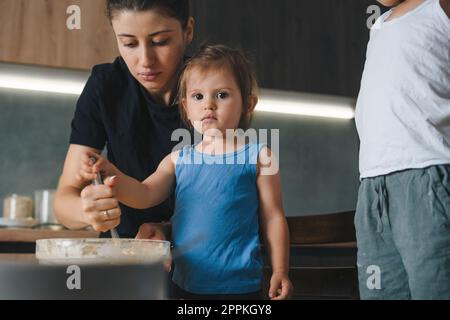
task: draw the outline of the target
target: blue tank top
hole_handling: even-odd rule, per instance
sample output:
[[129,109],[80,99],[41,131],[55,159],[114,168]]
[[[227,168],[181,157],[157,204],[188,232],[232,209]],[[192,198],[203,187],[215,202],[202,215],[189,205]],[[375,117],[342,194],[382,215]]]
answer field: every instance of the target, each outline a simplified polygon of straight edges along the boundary
[[180,152],[176,167],[175,211],[172,220],[172,234],[174,246],[174,267],[173,282],[188,292],[199,294],[239,294],[259,291],[261,287],[263,264],[260,251],[258,210],[259,205],[256,181],[257,169],[257,160],[261,145],[249,144],[236,152],[213,156],[196,151],[194,145],[184,147]]

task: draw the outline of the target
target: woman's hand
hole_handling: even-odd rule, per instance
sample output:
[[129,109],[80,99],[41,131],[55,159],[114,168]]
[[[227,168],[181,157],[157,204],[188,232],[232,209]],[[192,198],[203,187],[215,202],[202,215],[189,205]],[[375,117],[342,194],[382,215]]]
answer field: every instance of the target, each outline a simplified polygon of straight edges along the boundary
[[138,232],[136,236],[136,239],[159,240],[164,241],[167,239],[166,236],[163,224],[155,223],[146,223],[142,225],[141,225]]
[[116,227],[120,224],[121,210],[118,201],[115,197],[114,191],[115,177],[109,177],[104,180],[104,185],[89,185],[83,189],[81,193],[82,213],[82,220],[87,224],[91,225],[97,232],[106,232]]
[[[146,223],[142,225],[141,225],[137,234],[135,239],[154,240],[164,241],[167,239],[166,235],[166,231],[167,223]],[[172,262],[170,258],[169,260],[165,261],[164,260],[164,265],[167,271],[167,272],[171,272]]]
[[[117,227],[120,223],[121,210],[118,201],[115,197],[114,187],[116,183],[116,179],[114,175],[117,171],[116,167],[97,153],[88,151],[81,155],[81,166],[78,175],[78,179],[82,181],[94,181],[98,172],[105,176],[110,176],[104,180],[104,184],[100,185],[88,185],[80,193],[82,208],[82,220],[87,224],[91,225],[97,232],[105,232]],[[96,159],[95,164],[92,163],[92,158]]]
[[276,272],[272,274],[270,283],[269,294],[269,298],[272,300],[282,300],[289,299],[293,292],[293,286],[287,274],[283,272]]

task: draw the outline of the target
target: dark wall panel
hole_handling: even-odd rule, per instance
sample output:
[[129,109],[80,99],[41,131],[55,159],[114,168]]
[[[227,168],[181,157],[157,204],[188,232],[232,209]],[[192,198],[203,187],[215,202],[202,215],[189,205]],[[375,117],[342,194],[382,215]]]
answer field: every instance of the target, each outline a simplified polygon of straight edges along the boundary
[[192,0],[193,13],[197,20],[196,35],[193,46],[195,49],[202,43],[221,43],[242,48],[251,55],[256,67],[261,87],[349,96],[357,97],[369,34],[366,22],[370,15],[366,13],[368,6],[378,3],[372,0],[316,0],[312,1],[300,0]]

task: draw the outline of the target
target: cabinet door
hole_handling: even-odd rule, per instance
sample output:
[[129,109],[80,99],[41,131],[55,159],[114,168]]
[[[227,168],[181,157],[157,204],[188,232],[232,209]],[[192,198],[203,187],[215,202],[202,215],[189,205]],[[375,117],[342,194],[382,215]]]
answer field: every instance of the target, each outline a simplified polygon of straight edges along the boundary
[[111,62],[118,54],[114,33],[105,14],[105,0],[0,0],[0,61],[33,64],[80,69],[89,69],[94,65],[100,63]]

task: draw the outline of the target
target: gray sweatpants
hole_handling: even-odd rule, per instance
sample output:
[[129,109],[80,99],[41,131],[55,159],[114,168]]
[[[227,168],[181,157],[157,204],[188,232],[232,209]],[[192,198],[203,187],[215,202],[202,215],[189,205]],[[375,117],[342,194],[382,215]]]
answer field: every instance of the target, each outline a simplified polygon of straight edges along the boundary
[[357,257],[360,293],[361,299],[450,299],[450,165],[434,166],[422,169],[413,169],[376,177],[364,179],[360,185],[355,219],[358,253]]

